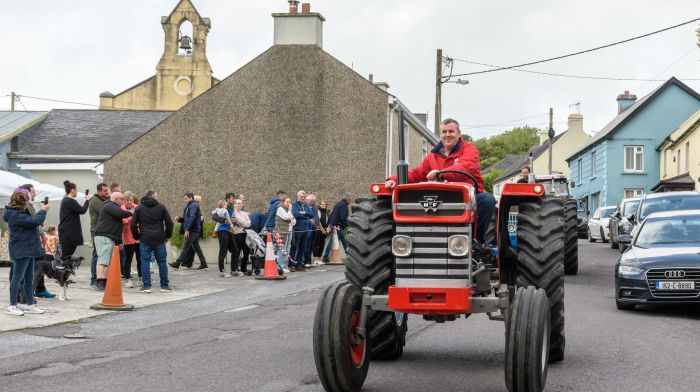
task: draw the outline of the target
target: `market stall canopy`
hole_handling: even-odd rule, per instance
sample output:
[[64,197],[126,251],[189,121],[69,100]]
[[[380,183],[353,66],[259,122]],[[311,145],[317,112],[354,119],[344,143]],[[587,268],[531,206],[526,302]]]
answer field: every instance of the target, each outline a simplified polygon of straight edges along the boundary
[[[38,203],[48,196],[49,201],[55,201],[62,200],[65,195],[65,190],[62,188],[54,185],[44,184],[28,178],[9,172],[0,170],[0,208],[2,208],[9,203],[10,198],[14,190],[21,185],[29,183],[33,185],[36,192],[36,196],[34,202]],[[84,193],[78,193],[77,199],[80,204],[84,201]]]

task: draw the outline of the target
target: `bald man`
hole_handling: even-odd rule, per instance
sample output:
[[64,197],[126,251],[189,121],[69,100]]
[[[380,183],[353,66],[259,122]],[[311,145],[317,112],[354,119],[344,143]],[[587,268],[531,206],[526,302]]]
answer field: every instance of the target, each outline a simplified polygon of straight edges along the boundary
[[[110,264],[112,253],[116,244],[122,249],[122,243],[123,219],[132,216],[132,212],[127,210],[122,210],[121,207],[124,198],[122,193],[118,192],[114,192],[110,194],[109,200],[102,205],[95,228],[95,233],[94,244],[97,255],[97,280],[94,286],[96,290],[103,291],[105,287],[108,268]],[[116,266],[119,267],[119,262]]]

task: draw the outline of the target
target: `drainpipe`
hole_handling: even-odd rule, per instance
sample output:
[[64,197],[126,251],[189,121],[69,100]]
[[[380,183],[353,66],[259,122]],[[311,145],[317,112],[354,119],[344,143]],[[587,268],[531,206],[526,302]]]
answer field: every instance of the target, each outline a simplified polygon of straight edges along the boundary
[[396,110],[398,106],[396,98],[389,96],[388,121],[387,132],[386,167],[386,177],[390,176],[392,172],[392,168],[393,142],[393,115]]

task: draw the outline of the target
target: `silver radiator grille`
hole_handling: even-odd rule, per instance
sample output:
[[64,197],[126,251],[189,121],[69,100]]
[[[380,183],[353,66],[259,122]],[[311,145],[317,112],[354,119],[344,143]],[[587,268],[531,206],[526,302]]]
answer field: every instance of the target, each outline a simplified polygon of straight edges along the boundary
[[[651,268],[647,273],[647,283],[652,296],[656,298],[697,298],[700,294],[700,268]],[[656,290],[656,281],[695,281],[695,289],[691,290]],[[670,278],[666,277],[666,271],[684,271],[684,277],[674,278]]]
[[444,225],[396,224],[396,234],[406,235],[412,238],[412,254],[407,257],[396,257],[396,285],[400,287],[468,287],[470,256],[471,251],[461,258],[450,256],[447,249],[447,241],[450,236],[458,234],[467,235],[471,238],[471,226],[459,225]]

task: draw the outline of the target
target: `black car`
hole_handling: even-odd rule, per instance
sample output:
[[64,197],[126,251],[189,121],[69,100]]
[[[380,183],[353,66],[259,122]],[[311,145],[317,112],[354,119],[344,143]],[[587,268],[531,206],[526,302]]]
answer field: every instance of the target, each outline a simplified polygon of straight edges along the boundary
[[578,238],[587,238],[588,224],[588,212],[584,209],[582,201],[577,200],[577,224]]
[[622,234],[631,234],[632,226],[628,219],[630,217],[635,213],[639,204],[640,198],[627,198],[621,200],[617,205],[616,209],[610,217],[609,226],[610,244],[613,249],[619,248],[622,253],[623,248],[620,248],[617,240],[617,237]]
[[637,305],[683,303],[700,303],[700,210],[687,210],[655,213],[648,216],[634,232],[634,237],[624,234],[618,237],[619,244],[629,244],[628,248],[621,256],[615,267],[615,293],[617,309],[630,310]]

